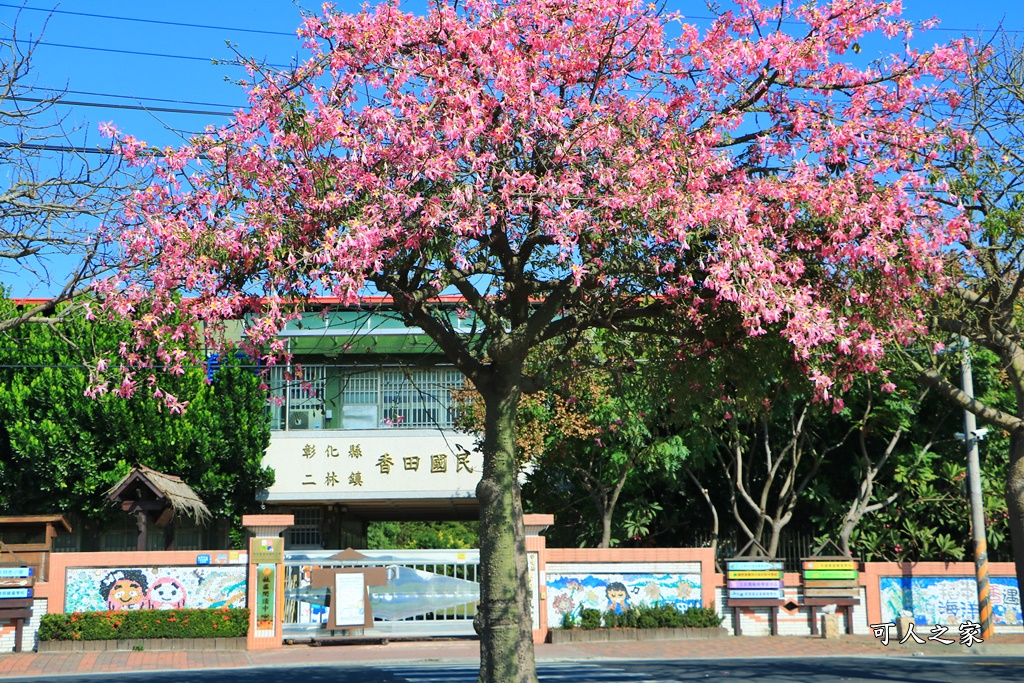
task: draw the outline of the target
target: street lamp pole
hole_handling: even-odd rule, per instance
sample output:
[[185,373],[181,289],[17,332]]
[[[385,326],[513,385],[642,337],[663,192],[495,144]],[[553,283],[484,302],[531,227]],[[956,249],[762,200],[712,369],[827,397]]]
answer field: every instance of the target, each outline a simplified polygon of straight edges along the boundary
[[[981,638],[989,639],[993,633],[985,522],[978,448],[978,442],[982,436],[977,429],[975,416],[972,412],[964,410],[964,439],[967,457],[967,473],[972,523],[972,530],[979,609],[979,619],[982,631]],[[962,348],[962,360],[961,369],[962,389],[968,398],[973,399],[973,380],[969,349],[965,339]]]

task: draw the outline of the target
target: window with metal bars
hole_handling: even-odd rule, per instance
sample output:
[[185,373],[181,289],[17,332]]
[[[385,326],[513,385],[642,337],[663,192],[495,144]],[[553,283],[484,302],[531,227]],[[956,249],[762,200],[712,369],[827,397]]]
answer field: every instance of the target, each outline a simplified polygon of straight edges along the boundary
[[452,392],[464,385],[460,372],[450,368],[403,368],[399,367],[354,369],[329,366],[303,365],[300,373],[289,373],[288,368],[272,368],[269,379],[270,392],[269,405],[272,429],[280,430],[335,429],[450,428],[454,425],[456,408]]
[[286,549],[319,549],[323,547],[322,527],[322,508],[306,508],[293,508],[294,524],[285,533]]
[[325,414],[325,398],[327,379],[327,367],[323,365],[298,365],[294,366],[277,366],[270,368],[268,382],[270,393],[268,403],[271,414],[271,428],[294,430],[323,429],[326,425]]

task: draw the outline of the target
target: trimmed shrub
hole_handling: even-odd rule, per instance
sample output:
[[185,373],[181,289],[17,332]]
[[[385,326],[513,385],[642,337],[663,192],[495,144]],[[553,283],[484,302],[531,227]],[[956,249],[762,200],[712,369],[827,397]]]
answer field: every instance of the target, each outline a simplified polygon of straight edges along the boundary
[[583,609],[580,613],[580,623],[582,629],[589,630],[597,629],[601,627],[601,611],[594,609]]
[[720,626],[722,619],[717,615],[713,606],[707,608],[699,607],[690,607],[683,613],[672,604],[665,603],[654,605],[640,604],[620,613],[610,610],[603,614],[603,623],[606,628],[681,628],[686,627],[707,628]]
[[621,614],[617,613],[613,610],[609,610],[604,613],[603,618],[604,624],[606,628],[635,628],[638,611],[643,607],[637,606],[624,610]]
[[81,612],[69,614],[47,614],[42,616],[38,636],[40,641],[59,640],[114,640],[144,638],[189,638],[242,637],[247,636],[250,612],[248,608],[234,609],[223,608],[219,609],[196,609]]
[[719,627],[723,621],[722,617],[718,616],[713,603],[708,607],[692,607],[686,610],[682,615],[683,618],[681,626],[686,627],[709,628]]
[[576,620],[571,612],[566,612],[561,614],[561,628],[570,630],[576,628]]

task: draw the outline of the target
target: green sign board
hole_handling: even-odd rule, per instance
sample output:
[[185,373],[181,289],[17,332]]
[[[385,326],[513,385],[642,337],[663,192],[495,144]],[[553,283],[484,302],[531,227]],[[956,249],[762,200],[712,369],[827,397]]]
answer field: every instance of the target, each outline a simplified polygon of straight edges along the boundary
[[261,564],[257,567],[256,590],[256,628],[260,631],[273,631],[274,627],[276,597],[276,574],[277,568],[276,564]]
[[804,570],[804,578],[808,580],[823,579],[856,579],[858,572],[855,570]]

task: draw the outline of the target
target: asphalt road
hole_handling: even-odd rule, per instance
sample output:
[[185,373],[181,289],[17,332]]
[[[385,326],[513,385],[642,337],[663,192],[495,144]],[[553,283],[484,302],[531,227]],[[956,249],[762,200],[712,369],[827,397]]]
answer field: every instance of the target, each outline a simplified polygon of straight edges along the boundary
[[[853,658],[760,659],[567,662],[538,664],[540,683],[736,683],[745,681],[769,683],[1024,683],[1024,657],[981,657],[931,658],[890,656],[882,658],[867,657]],[[63,683],[228,683],[474,683],[477,675],[476,666],[461,664],[383,664],[370,666],[284,666],[269,668],[225,669],[60,676],[4,679],[10,683],[39,683],[42,679]]]

